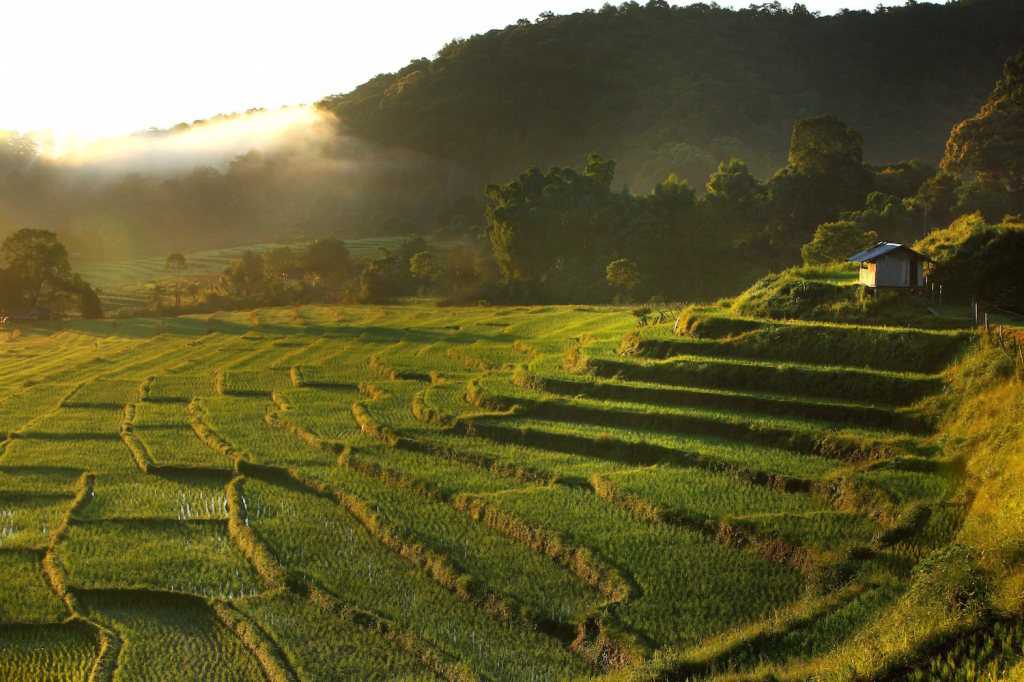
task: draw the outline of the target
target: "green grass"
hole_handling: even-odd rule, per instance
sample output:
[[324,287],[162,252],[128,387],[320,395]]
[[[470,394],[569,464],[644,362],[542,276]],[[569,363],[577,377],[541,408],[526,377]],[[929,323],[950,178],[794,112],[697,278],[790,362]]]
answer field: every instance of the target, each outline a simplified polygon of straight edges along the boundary
[[922,665],[900,673],[910,682],[957,682],[971,680],[998,679],[1020,679],[1009,670],[1024,657],[1024,621],[1001,621],[957,639],[948,650],[934,655]]
[[31,680],[41,682],[85,682],[98,649],[98,640],[94,629],[80,622],[72,622],[67,624],[41,626],[25,625],[0,626],[0,678],[7,680]]
[[221,682],[254,682],[265,679],[256,659],[233,634],[217,620],[209,607],[200,600],[183,596],[126,591],[82,593],[83,605],[89,615],[118,634],[124,641],[117,663],[118,679],[160,682],[171,680],[191,681],[200,679]]
[[571,543],[590,548],[615,565],[627,566],[641,594],[616,608],[618,616],[627,625],[659,644],[691,643],[727,627],[736,626],[765,615],[774,607],[786,604],[800,595],[801,579],[795,571],[784,566],[720,546],[696,533],[680,529],[638,523],[628,512],[609,507],[587,493],[547,488],[535,488],[527,491],[481,497],[486,504],[523,520],[531,526],[555,531]]
[[189,424],[187,406],[177,403],[152,403],[148,402],[137,405],[134,423],[134,433],[144,444],[150,460],[158,466],[193,467],[205,467],[227,469],[233,464],[229,458],[211,450],[198,439]]
[[[0,347],[0,619],[0,678],[83,679],[100,649],[99,631],[82,618],[117,636],[103,663],[121,679],[253,679],[291,669],[299,679],[460,679],[470,672],[484,679],[577,679],[677,662],[696,651],[718,651],[702,672],[770,674],[813,669],[890,618],[915,565],[982,524],[968,514],[960,490],[963,471],[931,434],[939,419],[918,398],[942,387],[941,365],[960,351],[960,332],[739,318],[718,308],[689,311],[697,337],[676,337],[668,325],[638,330],[628,309],[568,307],[444,308],[423,304],[394,306],[299,306],[170,318],[75,321],[34,326]],[[999,510],[999,528],[1016,528],[1011,512]],[[1000,548],[991,561],[1009,562],[1016,554]],[[617,354],[632,343],[641,355]]]
[[289,593],[283,593],[244,600],[238,605],[241,610],[256,621],[280,645],[302,679],[317,680],[341,679],[376,680],[402,679],[407,680],[425,680],[436,679],[422,661],[392,644],[376,630],[359,625],[351,618],[318,608],[306,600]]
[[72,500],[71,494],[50,492],[56,489],[52,481],[45,481],[50,485],[39,491],[23,491],[19,492],[7,490],[0,494],[0,550],[13,548],[28,549],[43,549],[47,544],[50,532],[58,526]]
[[498,592],[511,597],[534,613],[558,623],[578,623],[600,602],[599,596],[588,589],[563,568],[547,557],[530,552],[521,545],[494,532],[446,504],[424,499],[404,487],[392,486],[349,470],[332,468],[315,470],[312,474],[332,487],[373,502],[373,509],[395,527],[404,531],[411,539],[445,555],[466,573]]
[[124,473],[104,475],[99,478],[89,503],[78,516],[83,519],[175,519],[180,521],[227,519],[227,500],[225,492],[226,477],[192,473],[187,476],[166,474],[156,475],[146,475],[138,471],[129,470]]
[[282,563],[307,574],[348,604],[379,613],[447,649],[455,652],[475,669],[497,677],[538,675],[555,676],[582,672],[583,666],[549,638],[502,623],[439,586],[379,543],[343,509],[334,502],[283,487],[252,481],[245,486],[252,525]]
[[937,377],[909,372],[896,372],[802,363],[785,363],[717,357],[680,355],[664,361],[649,361],[642,363],[629,363],[616,360],[600,360],[595,369],[602,377],[617,377],[639,381],[657,381],[672,385],[714,387],[754,390],[816,398],[853,401],[868,405],[907,406],[942,386]]
[[0,624],[36,624],[60,622],[68,615],[63,603],[53,592],[47,583],[43,573],[41,561],[42,556],[40,552],[0,550],[0,580],[5,587],[0,596]]
[[148,519],[105,520],[73,525],[60,551],[60,556],[68,572],[72,586],[88,589],[148,589],[219,598],[229,598],[254,594],[261,589],[260,580],[229,539],[225,522]]

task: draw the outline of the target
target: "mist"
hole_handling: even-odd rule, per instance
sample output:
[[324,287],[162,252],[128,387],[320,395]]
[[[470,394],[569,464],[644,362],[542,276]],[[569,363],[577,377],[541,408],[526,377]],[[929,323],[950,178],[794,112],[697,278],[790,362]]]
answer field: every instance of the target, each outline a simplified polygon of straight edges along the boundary
[[331,114],[311,106],[299,105],[270,110],[258,109],[239,114],[230,114],[178,125],[170,129],[153,129],[118,137],[87,138],[49,133],[32,135],[42,156],[69,169],[102,174],[144,173],[162,175],[171,175],[200,166],[223,168],[235,157],[253,151],[264,153],[277,151],[285,148],[306,153],[320,153],[324,145],[336,142],[339,135],[338,124]]
[[452,163],[397,148],[385,148],[349,134],[332,114],[309,105],[225,115],[161,130],[150,130],[125,136],[89,139],[52,135],[0,135],[0,236],[25,226],[57,231],[78,262],[331,236],[348,237],[423,233],[434,226],[438,215],[462,195],[479,191]]

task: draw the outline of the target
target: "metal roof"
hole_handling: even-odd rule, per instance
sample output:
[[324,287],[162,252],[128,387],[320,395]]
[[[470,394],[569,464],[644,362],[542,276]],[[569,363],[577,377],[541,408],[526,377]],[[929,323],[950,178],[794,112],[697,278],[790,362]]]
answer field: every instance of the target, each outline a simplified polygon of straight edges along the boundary
[[932,261],[925,255],[917,252],[902,244],[886,242],[879,242],[878,244],[866,250],[860,252],[848,258],[848,262],[868,262],[876,260],[880,257],[895,251],[904,251],[925,260]]

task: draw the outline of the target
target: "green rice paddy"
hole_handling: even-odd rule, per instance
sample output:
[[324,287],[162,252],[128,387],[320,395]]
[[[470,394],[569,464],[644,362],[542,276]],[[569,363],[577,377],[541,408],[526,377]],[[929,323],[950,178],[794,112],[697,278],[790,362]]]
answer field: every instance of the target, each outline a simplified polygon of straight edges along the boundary
[[[668,678],[757,677],[759,669],[821,657],[852,638],[877,615],[896,606],[916,561],[954,537],[964,506],[955,496],[958,471],[932,458],[931,424],[913,409],[916,401],[942,388],[940,372],[965,337],[953,332],[777,323],[767,332],[744,323],[711,339],[674,336],[670,324],[638,330],[628,309],[559,307],[453,308],[401,305],[281,308],[156,320],[127,319],[40,325],[0,344],[0,679],[102,680],[587,679],[659,661]],[[162,261],[122,270],[115,265],[87,274],[106,290],[162,274]],[[819,356],[805,334],[869,349],[857,361]],[[221,269],[232,252],[189,258],[204,273]],[[908,369],[893,357],[919,358]]]

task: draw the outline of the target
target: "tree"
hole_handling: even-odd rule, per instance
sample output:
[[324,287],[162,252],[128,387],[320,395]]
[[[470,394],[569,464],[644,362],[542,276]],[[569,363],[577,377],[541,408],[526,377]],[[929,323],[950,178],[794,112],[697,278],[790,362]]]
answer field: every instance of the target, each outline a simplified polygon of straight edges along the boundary
[[186,257],[181,253],[173,253],[167,256],[165,266],[165,270],[173,272],[180,272],[186,270],[188,266]]
[[410,260],[410,272],[413,277],[421,283],[421,289],[424,290],[430,287],[437,280],[440,275],[440,268],[433,254],[427,251],[422,251],[415,254]]
[[821,116],[797,121],[793,129],[788,165],[773,176],[767,185],[770,216],[768,231],[772,245],[781,257],[776,264],[786,266],[819,225],[834,219],[840,212],[855,210],[863,206],[866,197],[873,187],[873,174],[862,162],[862,136],[834,116]]
[[931,277],[933,281],[944,283],[948,292],[954,296],[965,299],[969,296],[1024,311],[1024,270],[1020,267],[1024,259],[1024,220],[1008,219],[997,225],[988,224],[980,212],[962,216],[945,229],[932,231],[927,237],[916,244],[915,248],[929,255],[935,262]]
[[480,286],[493,266],[487,267],[492,263],[482,251],[466,246],[455,246],[447,251],[444,275],[448,292],[453,295],[463,295],[475,290],[479,291]]
[[835,116],[825,115],[796,121],[793,128],[788,161],[790,167],[799,172],[814,174],[831,174],[850,168],[861,168],[863,161],[863,137]]
[[870,230],[866,231],[856,222],[847,220],[821,224],[816,230],[812,241],[802,246],[801,253],[805,263],[809,265],[842,262],[852,255],[878,242],[878,236],[876,232]]
[[263,259],[254,252],[248,250],[243,253],[241,258],[230,265],[225,271],[224,280],[230,292],[247,298],[256,295],[265,287],[265,272]]
[[302,271],[301,265],[299,261],[299,257],[294,250],[286,246],[282,246],[270,250],[264,253],[265,270],[269,276],[282,279],[286,279],[294,277]]
[[957,216],[956,212],[958,200],[957,193],[959,182],[955,176],[946,172],[939,172],[924,182],[919,189],[913,201],[924,214],[927,228],[949,224]]
[[309,245],[303,254],[301,260],[301,267],[308,273],[317,276],[326,286],[333,287],[339,286],[353,276],[354,266],[351,256],[343,241],[333,238],[324,238],[316,241]]
[[165,293],[164,286],[158,283],[153,283],[148,286],[150,304],[154,310],[159,311],[163,306],[163,300]]
[[365,263],[359,278],[359,298],[360,302],[374,303],[385,302],[400,293],[401,273],[403,269],[398,258],[385,251],[379,257]]
[[748,207],[756,201],[762,189],[761,185],[750,172],[745,162],[734,158],[726,162],[721,162],[717,170],[709,178],[706,185],[707,197],[711,202],[722,204],[741,209]]
[[[188,264],[185,256],[181,253],[172,253],[166,258],[165,271],[176,273],[178,276],[188,268]],[[181,281],[176,277],[174,290],[175,300],[175,308],[181,308]]]
[[592,153],[586,156],[584,175],[592,180],[600,187],[606,190],[610,190],[614,178],[616,165],[614,160],[606,160],[598,154]]
[[614,163],[590,154],[582,174],[571,168],[553,168],[544,174],[534,167],[507,184],[488,186],[486,212],[492,249],[497,264],[506,282],[515,285],[544,286],[548,294],[561,298],[577,298],[592,290],[592,283],[600,274],[600,264],[610,251],[608,245],[622,221],[622,209],[628,198],[611,192],[610,188],[614,175]]
[[78,305],[79,311],[83,318],[88,319],[98,319],[103,317],[102,305],[97,291],[79,275],[75,274],[72,279],[69,290],[78,297]]
[[1005,64],[1003,77],[996,85],[995,89],[978,114],[961,122],[953,129],[947,142],[942,168],[947,171],[960,174],[973,173],[1012,192],[1024,192],[1024,50]]
[[71,279],[71,269],[67,251],[53,232],[35,229],[21,229],[6,239],[0,247],[0,263],[6,264],[9,275],[17,284],[19,290],[18,303],[29,309],[37,307],[46,288],[52,292],[66,289]]
[[608,264],[606,271],[606,280],[610,286],[622,290],[624,294],[628,296],[640,283],[640,275],[639,270],[635,262],[625,258],[615,260]]
[[0,315],[10,312],[13,308],[17,307],[20,301],[20,284],[11,272],[3,268],[0,268]]

